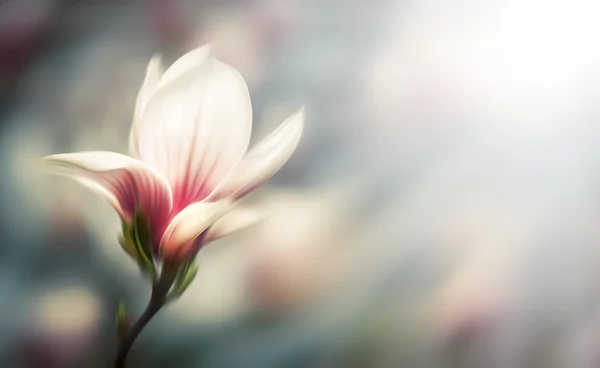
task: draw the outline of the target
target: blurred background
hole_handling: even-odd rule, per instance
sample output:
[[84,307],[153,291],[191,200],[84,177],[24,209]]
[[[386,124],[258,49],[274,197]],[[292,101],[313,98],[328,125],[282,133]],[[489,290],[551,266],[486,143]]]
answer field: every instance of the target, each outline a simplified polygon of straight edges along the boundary
[[302,103],[308,108],[305,135],[291,161],[268,184],[248,198],[247,205],[265,211],[265,221],[243,233],[214,242],[199,252],[199,276],[181,299],[163,310],[143,332],[130,353],[129,367],[320,367],[378,367],[600,368],[600,223],[600,2],[577,0],[7,0],[0,2],[0,367],[108,367],[117,344],[113,317],[122,299],[136,318],[146,304],[150,287],[118,245],[119,221],[109,206],[69,180],[40,174],[39,158],[47,154],[85,150],[111,150],[126,153],[134,102],[150,56],[160,52],[167,64],[191,49],[211,41],[219,58],[239,69],[249,85],[254,111],[253,143],[262,138]]

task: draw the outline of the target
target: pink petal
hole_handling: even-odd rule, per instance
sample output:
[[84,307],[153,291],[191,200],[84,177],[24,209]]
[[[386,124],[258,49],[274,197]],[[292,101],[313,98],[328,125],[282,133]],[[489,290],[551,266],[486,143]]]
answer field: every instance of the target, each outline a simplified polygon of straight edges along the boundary
[[132,155],[139,158],[139,153],[138,140],[141,123],[141,118],[149,100],[156,91],[162,75],[162,68],[160,58],[159,56],[154,56],[150,61],[147,68],[145,79],[138,93],[138,96],[136,102],[134,114],[129,140],[129,148]]
[[187,207],[179,213],[173,218],[165,231],[160,243],[160,252],[166,260],[177,261],[193,256],[202,242],[194,242],[206,229],[212,225],[230,210],[233,205],[231,201],[224,200],[215,202],[201,202],[195,203]]
[[233,200],[240,198],[272,177],[289,159],[295,150],[301,137],[304,125],[304,109],[300,109],[299,111],[290,117],[274,131],[249,152],[231,171],[223,181],[207,199],[214,200],[227,197]]
[[232,210],[226,214],[212,225],[210,227],[206,232],[202,239],[203,243],[205,244],[223,237],[245,229],[256,224],[265,218],[263,212],[240,207]]
[[195,202],[203,200],[223,177],[244,154],[247,148],[250,136],[252,115],[250,99],[247,87],[241,75],[232,68],[209,57],[203,59],[199,57],[185,56],[179,61],[180,65],[173,71],[169,68],[160,83],[159,89],[149,102],[143,116],[143,128],[140,132],[139,143],[141,158],[166,176],[173,190],[173,207],[176,212]]
[[151,230],[156,241],[165,228],[171,206],[171,193],[167,181],[150,167],[142,162],[127,156],[112,152],[96,151],[54,155],[45,157],[45,161],[51,164],[51,173],[73,177],[108,201],[125,221],[130,221],[139,205],[149,219]]

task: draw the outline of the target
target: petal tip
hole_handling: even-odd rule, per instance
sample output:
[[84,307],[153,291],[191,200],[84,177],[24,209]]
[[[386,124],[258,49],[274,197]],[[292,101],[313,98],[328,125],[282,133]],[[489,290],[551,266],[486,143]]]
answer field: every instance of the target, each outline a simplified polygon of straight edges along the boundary
[[48,155],[41,158],[42,161],[45,162],[52,161],[57,160],[55,159],[59,156],[65,155],[63,154],[50,154],[52,155]]
[[53,172],[51,168],[53,166],[54,160],[53,156],[56,156],[54,155],[49,155],[43,157],[37,161],[35,166],[38,170],[39,171],[48,174],[52,174]]
[[211,41],[204,44],[189,52],[187,53],[190,54],[196,54],[202,56],[198,61],[202,61],[202,59],[215,59],[214,52],[214,41]]
[[158,53],[154,53],[151,57],[147,67],[147,71],[160,70],[162,69],[162,55]]
[[53,155],[48,155],[41,158],[38,162],[38,166],[39,170],[45,173],[50,174],[58,174],[57,166],[63,165],[69,161],[64,158],[70,154],[51,154]]
[[293,115],[296,116],[298,116],[304,120],[305,119],[306,111],[306,107],[305,105],[301,105],[296,111]]
[[214,51],[213,42],[207,42],[207,43],[201,46],[200,49],[204,48],[206,51],[208,57],[213,57],[214,53]]
[[294,137],[291,142],[296,141],[296,145],[301,137],[303,133],[305,122],[306,111],[305,106],[301,106],[298,110],[289,117],[286,124],[289,128],[288,133],[289,131],[290,136]]
[[287,120],[288,123],[292,125],[296,125],[303,128],[306,116],[306,109],[304,105],[301,106],[301,107],[296,110],[293,114],[291,114]]

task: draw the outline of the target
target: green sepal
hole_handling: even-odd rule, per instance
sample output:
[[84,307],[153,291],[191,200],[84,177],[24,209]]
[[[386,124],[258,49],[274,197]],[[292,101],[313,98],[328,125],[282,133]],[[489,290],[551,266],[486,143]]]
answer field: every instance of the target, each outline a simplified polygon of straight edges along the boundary
[[135,245],[140,255],[143,262],[154,270],[154,263],[150,233],[148,222],[146,217],[139,208],[136,211],[133,221],[132,228],[132,236]]
[[181,266],[178,272],[174,283],[171,291],[168,296],[168,300],[170,301],[179,297],[183,294],[196,277],[198,271],[198,267],[193,260],[188,262]]
[[115,325],[117,334],[119,338],[123,338],[126,334],[129,329],[131,321],[124,302],[120,300],[117,310],[115,320]]
[[155,278],[156,274],[152,247],[153,248],[147,219],[143,212],[138,208],[131,222],[127,223],[123,221],[122,229],[123,235],[119,240],[120,243],[125,252],[131,256],[136,262],[144,274],[148,274],[153,279]]
[[127,234],[126,230],[126,226],[127,225],[123,224],[123,235],[119,236],[119,240],[118,238],[119,243],[124,251],[135,260],[138,261],[138,256],[137,251],[131,239]]

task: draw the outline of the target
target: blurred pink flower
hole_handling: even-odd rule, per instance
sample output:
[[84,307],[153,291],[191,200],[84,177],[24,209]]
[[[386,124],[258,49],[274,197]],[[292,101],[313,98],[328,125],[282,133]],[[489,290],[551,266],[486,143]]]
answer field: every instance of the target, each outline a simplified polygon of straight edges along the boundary
[[18,339],[16,350],[22,367],[41,367],[56,368],[89,366],[90,360],[94,358],[96,352],[94,347],[98,342],[101,335],[102,305],[98,295],[84,287],[75,285],[55,287],[34,298],[27,306],[27,324],[22,334]]
[[[334,190],[323,190],[300,192],[292,190],[284,190],[272,191],[260,200],[264,220],[244,240],[243,248],[248,249],[247,276],[244,281],[247,292],[253,306],[264,312],[280,312],[305,306],[334,291],[334,286],[343,287],[347,277],[346,269],[352,261],[349,255],[354,253],[353,247],[339,247],[340,244],[348,244],[351,237],[356,234],[350,220],[352,211],[348,203],[352,202],[351,193],[340,183]],[[342,249],[345,256],[339,256]]]
[[251,102],[245,81],[236,70],[212,57],[210,48],[207,44],[184,55],[163,73],[159,57],[153,57],[148,66],[146,76],[137,98],[130,138],[131,157],[112,152],[97,151],[52,155],[44,159],[53,166],[53,173],[73,177],[107,200],[119,214],[125,226],[131,226],[139,213],[147,222],[149,240],[154,254],[170,261],[179,261],[193,257],[202,245],[248,225],[247,216],[239,215],[234,208],[238,200],[274,175],[287,161],[296,149],[303,130],[304,114],[302,110],[293,115],[254,148],[247,152],[252,122]]

